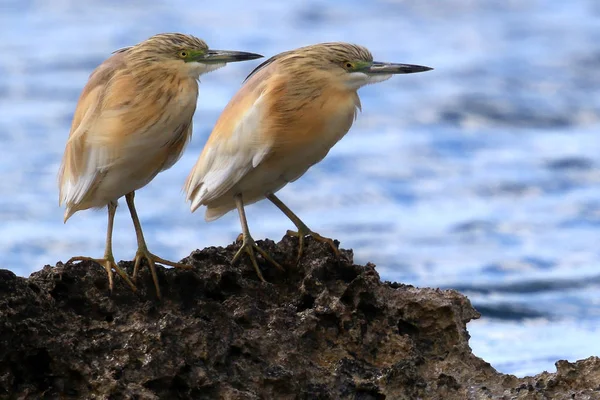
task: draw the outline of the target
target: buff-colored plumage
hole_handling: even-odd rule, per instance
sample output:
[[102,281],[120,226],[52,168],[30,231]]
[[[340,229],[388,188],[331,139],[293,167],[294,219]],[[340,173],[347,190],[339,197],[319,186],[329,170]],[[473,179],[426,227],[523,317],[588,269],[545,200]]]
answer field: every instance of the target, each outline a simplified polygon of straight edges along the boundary
[[[183,266],[156,257],[147,251],[133,202],[134,192],[147,184],[159,173],[171,167],[180,157],[192,134],[192,122],[198,95],[198,78],[202,74],[223,66],[226,62],[257,58],[256,53],[226,52],[209,50],[205,42],[192,36],[180,34],[158,34],[134,46],[117,51],[93,72],[81,95],[76,108],[59,175],[60,204],[66,204],[65,223],[76,211],[109,206],[109,227],[112,227],[113,208],[119,198],[126,196],[138,237],[138,252],[136,256],[136,272],[141,258],[146,258],[154,275],[157,292],[160,296],[153,263],[157,261],[176,266]],[[110,275],[111,267],[123,275],[114,262],[107,237],[107,253],[102,260]]]
[[[411,65],[374,63],[370,52],[363,47],[344,43],[323,43],[283,53],[268,60],[256,69],[223,111],[184,187],[193,212],[202,205],[207,207],[205,217],[209,222],[237,207],[244,226],[245,216],[240,208],[266,197],[279,207],[298,227],[301,241],[304,235],[309,234],[318,239],[334,243],[308,229],[274,194],[288,183],[300,178],[310,167],[323,159],[329,151],[349,130],[360,108],[360,102],[357,91],[361,86],[386,80],[393,74],[425,71],[431,68]],[[245,245],[260,277],[260,273],[249,248],[258,249],[249,238]]]
[[[126,52],[119,52],[111,57],[92,74],[82,94],[76,110],[65,152],[62,172],[60,176],[60,201],[66,205],[65,221],[77,211],[94,207],[102,207],[128,193],[144,186],[160,172],[172,166],[179,158],[192,133],[192,119],[196,106],[198,87],[196,79],[183,71],[167,73],[149,68],[138,75],[131,73],[132,68]],[[163,85],[166,77],[170,78],[173,85]]]

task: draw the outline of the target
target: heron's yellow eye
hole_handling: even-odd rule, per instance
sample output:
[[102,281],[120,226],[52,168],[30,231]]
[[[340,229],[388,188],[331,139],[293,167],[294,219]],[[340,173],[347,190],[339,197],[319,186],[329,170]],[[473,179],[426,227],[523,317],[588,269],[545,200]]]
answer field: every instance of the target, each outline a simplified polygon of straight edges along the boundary
[[351,70],[354,69],[355,65],[351,62],[347,61],[343,63],[343,65],[347,70]]
[[187,58],[188,56],[188,52],[184,50],[183,50],[179,52],[179,56],[182,58]]

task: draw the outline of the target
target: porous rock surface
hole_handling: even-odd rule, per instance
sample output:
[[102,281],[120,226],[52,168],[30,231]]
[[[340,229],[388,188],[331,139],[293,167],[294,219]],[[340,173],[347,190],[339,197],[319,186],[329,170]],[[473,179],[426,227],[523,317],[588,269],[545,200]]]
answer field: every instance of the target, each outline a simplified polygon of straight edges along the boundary
[[[149,273],[145,269],[138,280],[139,293],[135,294],[115,275],[115,291],[110,295],[104,270],[92,263],[49,265],[25,279],[0,269],[0,399],[476,399],[600,399],[600,359],[594,357],[574,363],[557,362],[558,373],[546,373],[522,379],[498,373],[488,364],[471,353],[466,323],[480,316],[466,297],[455,291],[430,289],[380,281],[374,265],[353,265],[351,251],[342,250],[342,258],[336,260],[328,246],[308,239],[303,259],[296,265],[297,239],[285,236],[278,244],[268,240],[257,242],[287,268],[285,273],[261,263],[267,283],[260,282],[246,258],[236,267],[229,263],[240,244],[194,251],[185,261],[194,266],[192,270],[157,269],[164,298],[158,302]],[[121,262],[121,266],[131,272],[131,262]]]

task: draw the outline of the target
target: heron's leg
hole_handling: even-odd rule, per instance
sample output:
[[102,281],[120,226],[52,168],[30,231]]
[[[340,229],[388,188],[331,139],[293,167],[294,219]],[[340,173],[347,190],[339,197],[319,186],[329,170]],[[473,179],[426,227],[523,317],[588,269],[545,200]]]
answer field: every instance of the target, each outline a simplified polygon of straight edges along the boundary
[[106,240],[104,257],[101,259],[97,259],[89,257],[74,257],[69,260],[68,263],[75,261],[93,261],[103,266],[107,273],[109,282],[109,286],[111,293],[114,287],[113,274],[112,270],[114,269],[126,282],[134,292],[137,290],[135,286],[131,281],[127,275],[115,262],[112,250],[112,239],[114,220],[117,206],[117,202],[110,202],[108,205],[108,219]]
[[340,257],[340,252],[332,239],[324,237],[308,228],[306,224],[285,205],[278,197],[273,194],[269,194],[265,197],[268,199],[284,213],[294,224],[297,227],[298,231],[287,231],[288,235],[298,236],[299,240],[299,248],[297,261],[299,261],[303,253],[304,240],[305,236],[310,235],[316,240],[327,244],[331,247],[336,257]]
[[254,252],[254,249],[261,254],[264,259],[279,269],[284,270],[279,263],[273,260],[271,256],[259,247],[256,244],[250,234],[244,209],[244,206],[241,193],[235,196],[235,201],[239,216],[242,229],[242,244],[240,248],[234,256],[232,260],[232,264],[236,262],[244,251],[247,253],[258,276],[263,282],[265,280],[259,268]]
[[159,263],[178,268],[189,269],[192,267],[186,264],[169,261],[161,258],[149,252],[144,237],[142,229],[135,206],[134,201],[135,192],[133,191],[125,196],[134,226],[138,244],[138,248],[136,253],[133,276],[135,282],[142,259],[146,260],[150,269],[156,291],[157,297],[161,299],[161,294],[156,270],[155,263]]

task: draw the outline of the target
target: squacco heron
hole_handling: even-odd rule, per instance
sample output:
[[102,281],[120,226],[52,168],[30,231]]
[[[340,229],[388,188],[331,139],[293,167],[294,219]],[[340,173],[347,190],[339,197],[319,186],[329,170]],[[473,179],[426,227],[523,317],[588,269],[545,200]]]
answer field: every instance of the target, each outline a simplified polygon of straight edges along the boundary
[[196,108],[199,76],[224,66],[228,62],[252,60],[263,56],[251,53],[209,49],[205,42],[193,36],[175,33],[165,33],[156,35],[134,46],[118,50],[92,73],[78,101],[59,174],[59,203],[66,205],[65,222],[77,211],[108,206],[108,223],[104,258],[74,257],[70,261],[92,260],[102,265],[108,274],[109,286],[113,290],[113,269],[135,290],[135,286],[115,262],[112,250],[113,223],[118,199],[125,196],[137,236],[138,249],[136,253],[133,277],[134,282],[142,260],[146,260],[150,269],[158,297],[160,293],[155,266],[155,262],[185,269],[186,265],[165,260],[149,252],[134,204],[135,191],[145,186],[159,173],[173,166],[180,157],[192,134],[192,118]]
[[207,206],[205,218],[209,222],[237,207],[242,227],[243,243],[232,262],[237,260],[244,251],[248,254],[259,278],[264,280],[257,263],[254,250],[260,253],[270,263],[281,268],[275,261],[256,245],[250,234],[243,207],[267,197],[296,225],[297,232],[287,232],[299,236],[298,261],[302,255],[304,239],[308,234],[318,241],[327,242],[338,256],[339,251],[332,240],[313,231],[275,195],[278,190],[302,176],[310,167],[323,159],[329,151],[349,130],[361,106],[357,90],[364,85],[385,81],[393,75],[429,71],[429,67],[415,65],[375,62],[370,52],[365,47],[344,43],[322,43],[278,54],[258,66],[247,78],[244,84],[226,107],[217,122],[198,160],[186,181],[185,188],[192,212],[202,205]]

